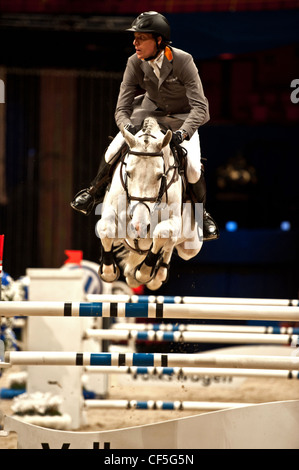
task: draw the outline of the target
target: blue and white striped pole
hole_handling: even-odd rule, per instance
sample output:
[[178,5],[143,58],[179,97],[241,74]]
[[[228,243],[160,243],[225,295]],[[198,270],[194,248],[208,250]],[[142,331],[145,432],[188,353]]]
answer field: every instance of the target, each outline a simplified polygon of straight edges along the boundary
[[81,303],[75,302],[51,302],[29,301],[13,301],[9,302],[0,302],[0,316],[10,317],[13,316],[38,316],[93,317],[131,318],[180,319],[195,319],[256,320],[261,321],[265,320],[270,321],[299,321],[299,307],[291,306],[271,306],[249,305],[221,305],[215,304],[211,305],[189,304],[128,303],[100,302],[85,302]]
[[126,341],[130,340],[141,341],[176,342],[210,343],[233,344],[269,344],[290,345],[294,347],[299,346],[299,336],[296,334],[268,334],[250,333],[218,332],[191,332],[148,330],[149,331],[108,329],[86,329],[83,339],[94,339],[103,340]]
[[116,409],[139,410],[163,410],[168,411],[172,410],[177,411],[190,411],[195,410],[210,411],[214,411],[231,408],[237,408],[252,405],[252,403],[221,402],[178,401],[148,400],[147,401],[141,400],[94,400],[90,399],[84,401],[85,408],[102,409]]
[[196,354],[171,353],[167,354],[157,353],[100,353],[78,352],[57,352],[27,351],[23,352],[15,351],[7,351],[5,354],[5,362],[15,365],[58,365],[81,366],[113,366],[177,367],[189,366],[196,367],[221,367],[260,369],[299,370],[299,356],[265,356],[243,355],[232,355],[204,353]]
[[299,327],[282,326],[272,325],[248,325],[206,324],[195,324],[177,323],[179,322],[171,323],[127,323],[118,321],[112,324],[111,327],[114,331],[120,330],[149,331],[178,332],[208,332],[237,333],[241,334],[245,333],[264,334],[272,334],[295,335],[299,335]]
[[212,304],[243,305],[288,306],[299,306],[299,299],[280,299],[246,298],[215,297],[181,296],[165,296],[161,295],[157,296],[151,295],[132,295],[122,294],[118,295],[106,294],[87,294],[87,300],[91,302],[110,302],[143,303],[162,303],[166,304],[170,303],[181,304],[179,303],[188,304]]
[[132,375],[132,377],[143,376],[151,377],[161,379],[164,377],[172,378],[181,381],[189,377],[195,381],[196,381],[204,377],[251,377],[258,378],[262,377],[275,378],[292,379],[299,380],[299,372],[297,371],[282,370],[252,369],[228,368],[187,367],[136,367],[120,366],[122,367],[112,366],[108,367],[104,366],[86,366],[84,370],[88,373],[123,374]]

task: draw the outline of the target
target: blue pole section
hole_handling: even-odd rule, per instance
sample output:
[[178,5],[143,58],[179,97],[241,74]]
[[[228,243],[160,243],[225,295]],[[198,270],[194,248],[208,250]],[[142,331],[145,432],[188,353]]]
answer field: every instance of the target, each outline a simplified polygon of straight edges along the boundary
[[[141,295],[137,297],[137,303],[148,303],[152,297],[153,296]],[[163,303],[175,303],[176,299],[176,297],[174,296],[163,296]],[[153,297],[153,302],[155,302],[157,301],[157,297]],[[183,302],[183,296],[181,299],[181,302]]]
[[[144,302],[142,303],[128,303],[124,304],[125,306],[125,317],[128,318],[148,318],[148,302]],[[80,317],[103,317],[103,303],[99,302],[94,302],[92,303],[80,303],[79,312]],[[108,306],[110,314],[110,317],[117,317],[118,311],[118,303],[109,303]]]

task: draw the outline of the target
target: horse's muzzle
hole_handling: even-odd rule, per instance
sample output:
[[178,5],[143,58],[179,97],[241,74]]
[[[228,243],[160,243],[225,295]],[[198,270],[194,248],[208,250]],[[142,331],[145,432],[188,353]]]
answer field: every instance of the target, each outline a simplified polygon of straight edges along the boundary
[[135,239],[146,238],[148,233],[150,229],[151,217],[150,209],[148,205],[143,202],[137,202],[137,204],[130,204],[129,209],[129,215],[130,221],[128,225],[128,228],[131,233],[128,233],[130,237]]

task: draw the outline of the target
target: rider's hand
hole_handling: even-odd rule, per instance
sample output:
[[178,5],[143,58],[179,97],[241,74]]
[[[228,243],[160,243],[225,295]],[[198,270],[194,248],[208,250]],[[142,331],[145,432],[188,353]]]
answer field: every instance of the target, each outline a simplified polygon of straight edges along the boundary
[[188,135],[186,131],[182,129],[183,130],[178,130],[174,132],[172,138],[175,145],[178,145],[182,143],[188,136]]
[[135,135],[137,133],[137,129],[133,124],[129,123],[125,125],[125,129],[131,133],[133,135]]

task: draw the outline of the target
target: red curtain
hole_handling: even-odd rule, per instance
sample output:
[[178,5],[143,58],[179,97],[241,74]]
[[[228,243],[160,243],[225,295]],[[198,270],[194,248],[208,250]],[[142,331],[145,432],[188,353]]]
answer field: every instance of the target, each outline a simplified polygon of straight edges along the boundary
[[71,73],[63,75],[61,72],[49,71],[41,74],[40,111],[40,154],[39,203],[39,237],[42,266],[55,267],[62,265],[64,258],[64,250],[70,249],[72,241],[72,213],[69,204],[72,198],[73,184],[74,132],[76,79]]

